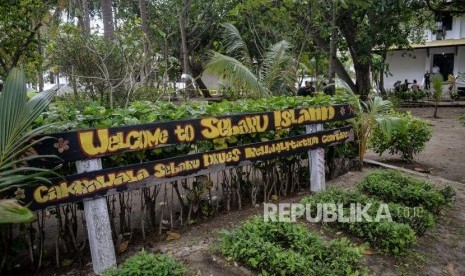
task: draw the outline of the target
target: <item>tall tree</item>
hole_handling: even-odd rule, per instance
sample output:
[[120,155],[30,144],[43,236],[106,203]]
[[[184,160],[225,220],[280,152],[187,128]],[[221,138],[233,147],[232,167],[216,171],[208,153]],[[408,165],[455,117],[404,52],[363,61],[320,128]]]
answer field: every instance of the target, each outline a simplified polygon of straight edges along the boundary
[[27,0],[14,0],[12,1],[0,1],[0,76],[6,76],[11,69],[19,64],[25,64],[31,61],[35,61],[41,58],[40,55],[38,45],[39,40],[37,36],[38,31],[43,25],[46,18],[50,15],[49,11],[54,9],[54,13],[59,13],[61,9],[61,5],[57,5],[57,1]]
[[145,36],[145,40],[143,44],[144,46],[144,54],[145,66],[143,66],[141,73],[141,81],[145,81],[147,77],[151,74],[151,42],[150,38],[151,36],[148,19],[147,3],[146,0],[139,0],[140,11],[141,25],[142,30]]
[[104,36],[105,38],[110,40],[114,39],[114,31],[112,1],[113,0],[101,0],[101,7],[103,24],[104,32]]
[[[338,48],[342,54],[349,53],[354,65],[356,76],[355,85],[350,79],[348,83],[363,99],[367,96],[371,89],[370,73],[373,62],[373,55],[375,50],[386,50],[394,46],[409,46],[409,38],[417,33],[418,26],[409,24],[414,20],[425,15],[418,11],[423,7],[413,1],[396,0],[384,1],[368,0],[364,1],[350,0],[338,0],[339,4],[336,13],[336,23],[339,32],[343,39],[338,42]],[[309,34],[317,46],[324,50],[329,50],[329,35],[327,31],[330,20],[333,16],[332,6],[327,1],[317,0],[308,1],[310,13],[304,21],[311,27]],[[344,75],[341,69],[339,76]],[[339,63],[336,61],[336,71]]]

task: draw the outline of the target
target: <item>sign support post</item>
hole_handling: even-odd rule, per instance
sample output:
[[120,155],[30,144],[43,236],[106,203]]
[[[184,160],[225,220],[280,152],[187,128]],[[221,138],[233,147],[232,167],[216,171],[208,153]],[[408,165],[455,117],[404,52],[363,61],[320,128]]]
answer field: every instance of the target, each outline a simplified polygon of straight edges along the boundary
[[[94,274],[95,273],[99,275],[103,273],[103,271],[111,267],[116,267],[116,260],[114,244],[112,240],[111,229],[106,201],[107,200],[103,197],[90,200],[84,200],[84,210],[91,254]],[[102,169],[101,160],[100,158],[96,159],[92,159],[80,161],[76,161],[76,165],[78,173],[94,171]]]
[[[324,148],[316,148],[318,149],[308,151],[308,155],[310,175],[310,192],[318,192],[326,189],[325,180],[325,171]],[[318,132],[323,130],[323,124],[311,124],[306,126],[306,134]]]

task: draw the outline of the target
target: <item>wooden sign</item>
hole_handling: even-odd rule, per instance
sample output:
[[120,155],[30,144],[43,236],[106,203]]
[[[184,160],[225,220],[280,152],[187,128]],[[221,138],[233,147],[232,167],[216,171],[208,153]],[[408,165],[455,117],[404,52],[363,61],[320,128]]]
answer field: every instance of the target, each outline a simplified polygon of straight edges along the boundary
[[271,130],[289,128],[295,126],[336,121],[349,119],[354,116],[353,109],[348,105],[336,105],[332,106],[312,107],[305,108],[281,110],[269,112],[253,113],[195,119],[164,122],[107,128],[83,130],[47,135],[53,138],[47,140],[35,148],[38,153],[45,155],[49,154],[58,156],[65,162],[96,158],[121,152],[145,150],[168,145],[220,138],[246,134],[262,133]]
[[51,185],[40,184],[33,188],[26,190],[24,202],[30,203],[29,208],[36,210],[56,205],[82,201],[84,199],[100,197],[146,186],[158,184],[227,169],[233,167],[245,165],[255,161],[262,161],[304,152],[313,149],[353,140],[353,131],[351,127],[344,127],[328,130],[281,139],[233,147],[225,149],[181,156],[126,166],[82,173],[61,178],[54,178]]

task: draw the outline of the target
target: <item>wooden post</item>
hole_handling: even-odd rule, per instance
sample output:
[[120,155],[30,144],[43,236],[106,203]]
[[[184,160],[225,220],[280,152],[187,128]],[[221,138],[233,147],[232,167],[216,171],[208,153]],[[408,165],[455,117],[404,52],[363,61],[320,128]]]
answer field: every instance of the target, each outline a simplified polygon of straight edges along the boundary
[[[116,260],[114,244],[112,240],[111,229],[106,201],[104,197],[91,200],[84,200],[84,209],[85,215],[90,248],[94,273],[99,275],[103,273],[103,271],[111,267],[116,267]],[[78,173],[100,170],[102,170],[101,159],[88,159],[90,160],[76,161],[76,165]]]
[[[310,188],[311,192],[317,192],[321,190],[325,190],[325,168],[324,153],[324,149],[320,148],[316,148],[318,149],[308,151],[310,175]],[[312,124],[306,126],[306,133],[314,133],[323,130],[323,124]]]

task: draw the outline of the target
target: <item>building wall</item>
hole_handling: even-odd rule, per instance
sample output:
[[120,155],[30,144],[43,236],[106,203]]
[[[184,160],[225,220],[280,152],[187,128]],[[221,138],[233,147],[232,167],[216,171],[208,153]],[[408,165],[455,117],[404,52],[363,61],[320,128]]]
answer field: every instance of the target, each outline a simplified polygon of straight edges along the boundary
[[465,46],[460,46],[458,49],[458,51],[455,62],[456,62],[456,68],[455,74],[460,73],[465,73]]
[[[407,51],[395,51],[387,55],[387,62],[389,65],[389,69],[392,76],[385,77],[385,89],[392,89],[394,83],[399,79],[402,83],[406,78],[411,83],[415,78],[421,86],[423,83],[423,76],[426,70],[431,70],[433,57],[436,54],[441,54],[456,53],[455,47],[439,47],[437,48],[429,48],[429,58],[426,49],[417,49],[413,51],[405,52]],[[458,46],[457,53],[454,57],[454,74],[465,72],[465,45],[463,46]]]
[[461,24],[465,19],[462,17],[453,17],[452,26],[452,30],[447,31],[446,34],[446,39],[457,39],[461,38]]
[[223,81],[215,76],[204,72],[201,78],[202,80],[209,90],[218,90],[219,88],[219,84]]
[[462,18],[461,16],[460,28],[461,38],[465,38],[465,16],[463,16]]
[[411,83],[415,78],[421,85],[425,71],[426,53],[426,49],[418,49],[416,50],[407,52],[405,51],[395,51],[388,54],[387,58],[387,62],[389,65],[389,69],[390,75],[385,78],[385,89],[392,89],[395,82],[399,79],[402,83],[406,79]]
[[[465,15],[461,15],[463,16],[457,17],[458,16],[453,17],[452,28],[452,30],[446,31],[446,34],[445,39],[456,39],[465,38]],[[431,30],[428,29],[424,31],[424,37],[426,42],[436,40],[437,38],[436,34],[431,31]]]

